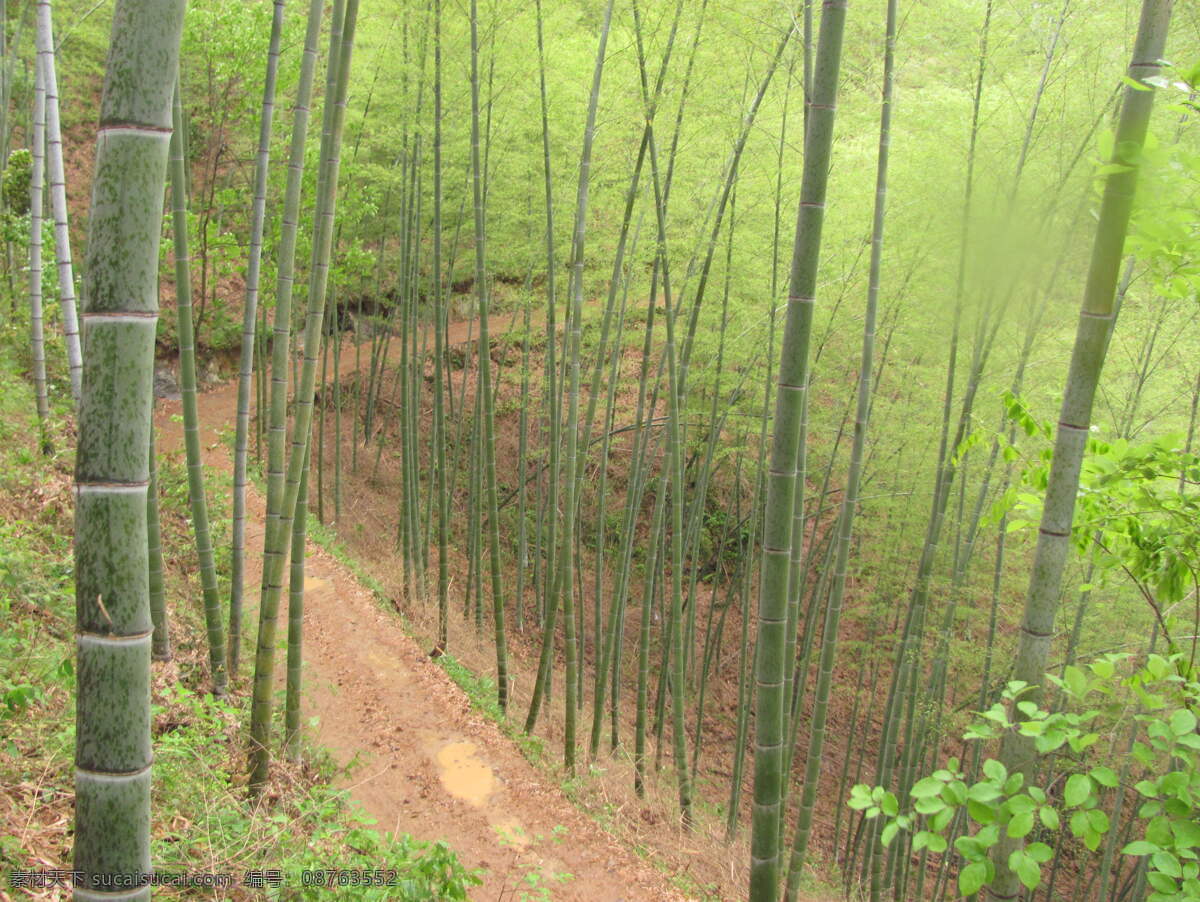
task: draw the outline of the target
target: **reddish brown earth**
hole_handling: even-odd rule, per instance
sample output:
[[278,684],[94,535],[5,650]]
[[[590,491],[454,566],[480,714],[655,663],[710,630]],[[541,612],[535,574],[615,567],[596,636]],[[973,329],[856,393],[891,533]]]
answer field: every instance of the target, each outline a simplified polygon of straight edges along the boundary
[[[472,892],[473,899],[543,898],[536,887],[547,886],[553,899],[605,902],[684,899],[663,874],[641,860],[563,796],[555,782],[532,766],[496,725],[472,711],[467,697],[407,634],[397,616],[385,611],[351,573],[322,550],[309,545],[305,617],[305,718],[318,718],[311,738],[329,749],[340,763],[356,763],[342,782],[382,829],[448,841],[467,867],[484,869],[484,884]],[[235,422],[236,381],[200,395],[201,435],[205,466],[232,471],[231,455],[217,433]],[[251,487],[248,493],[247,587],[256,586],[259,573],[264,498]],[[160,447],[165,453],[182,447],[181,426],[171,418],[180,412],[179,401],[159,401],[157,416]],[[452,341],[465,338],[464,324],[452,327]]]

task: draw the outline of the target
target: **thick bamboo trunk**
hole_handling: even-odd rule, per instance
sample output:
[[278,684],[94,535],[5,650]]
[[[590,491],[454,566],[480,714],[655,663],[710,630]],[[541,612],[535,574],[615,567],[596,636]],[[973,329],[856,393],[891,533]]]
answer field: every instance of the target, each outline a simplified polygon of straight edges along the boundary
[[112,883],[133,874],[135,884],[148,880],[150,869],[150,670],[152,625],[149,606],[146,515],[154,343],[158,304],[158,256],[174,84],[184,3],[158,0],[117,0],[102,98],[88,241],[88,287],[82,325],[87,357],[83,365],[76,462],[75,570],[77,638],[77,685],[74,867],[81,875],[74,895],[77,900],[150,899],[149,885],[138,885],[113,895]]

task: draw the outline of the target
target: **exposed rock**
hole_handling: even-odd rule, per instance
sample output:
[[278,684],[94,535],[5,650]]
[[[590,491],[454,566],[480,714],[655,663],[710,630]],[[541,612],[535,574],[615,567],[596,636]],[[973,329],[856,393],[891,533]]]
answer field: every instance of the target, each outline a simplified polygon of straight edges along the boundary
[[168,364],[156,364],[154,371],[153,385],[154,397],[169,400],[180,400],[181,392],[173,368]]

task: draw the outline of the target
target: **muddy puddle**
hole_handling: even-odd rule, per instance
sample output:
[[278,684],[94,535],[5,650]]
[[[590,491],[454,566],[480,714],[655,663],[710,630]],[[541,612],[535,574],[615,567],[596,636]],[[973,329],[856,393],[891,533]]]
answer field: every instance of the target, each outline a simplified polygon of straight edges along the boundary
[[494,773],[490,767],[476,756],[478,749],[474,742],[460,741],[443,745],[435,755],[441,781],[447,792],[475,807],[482,807],[495,790],[497,782]]

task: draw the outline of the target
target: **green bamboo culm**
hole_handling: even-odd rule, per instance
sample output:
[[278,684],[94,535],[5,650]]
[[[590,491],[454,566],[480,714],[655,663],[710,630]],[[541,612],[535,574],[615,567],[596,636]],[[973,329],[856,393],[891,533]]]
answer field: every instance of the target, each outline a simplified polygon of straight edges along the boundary
[[325,100],[328,108],[322,141],[322,170],[314,219],[314,251],[304,335],[304,362],[296,392],[292,442],[279,518],[273,530],[269,523],[264,554],[264,592],[256,654],[251,721],[250,792],[255,795],[262,790],[268,776],[274,660],[274,644],[283,572],[292,519],[297,503],[311,429],[316,370],[325,305],[336,205],[341,137],[359,0],[347,0],[342,14],[335,2],[335,26],[331,41],[331,60],[337,67],[336,92]]
[[249,258],[247,263],[242,342],[238,386],[234,465],[228,667],[231,677],[236,680],[240,663],[242,608],[244,585],[245,537],[245,512],[251,379],[254,371],[257,316],[271,134],[284,8],[284,0],[275,0],[264,85],[255,174]]
[[[287,179],[277,256],[276,306],[271,351],[267,476],[267,509],[266,532],[269,538],[279,521],[284,487],[286,444],[288,364],[290,337],[291,302],[294,285],[294,266],[306,142],[310,112],[310,102],[325,0],[310,0],[304,48],[294,110]],[[259,632],[260,640],[265,629],[273,644],[277,609],[273,611],[266,604],[269,592],[272,558],[277,552],[264,541],[262,582],[260,591]],[[268,757],[265,744],[269,735],[270,699],[267,687],[265,705],[256,718],[252,709],[251,724],[251,757],[257,753],[256,743],[262,748],[261,781],[265,782]],[[256,654],[256,673],[259,666]]]
[[863,336],[852,450],[838,532],[833,579],[824,627],[817,690],[813,711],[803,790],[786,883],[785,899],[790,902],[797,898],[811,832],[817,792],[821,782],[821,767],[839,624],[855,516],[857,511],[871,400],[875,329],[882,258],[890,140],[897,0],[888,0],[887,8],[881,117],[868,291]]
[[[1115,315],[1115,298],[1120,264],[1137,184],[1139,162],[1150,119],[1155,91],[1147,81],[1159,73],[1173,4],[1171,0],[1144,0],[1113,146],[1112,169],[1106,177],[1074,347],[1058,424],[1053,457],[1012,676],[1037,688],[1043,681],[1051,648],[1062,578],[1071,545],[1071,529],[1082,461],[1090,429],[1091,412]],[[996,876],[988,891],[991,899],[1012,899],[1019,893],[1018,877],[1007,865],[1011,853],[1021,847],[1021,841],[1005,838],[994,849]],[[1034,767],[1035,752],[1032,738],[1009,731],[1002,741],[1000,759],[1010,773],[1029,775]]]
[[784,736],[784,658],[793,509],[800,426],[809,376],[809,349],[840,66],[846,0],[827,0],[821,18],[811,112],[806,136],[801,195],[791,269],[786,321],[782,343],[766,503],[757,641],[756,686],[755,762],[750,885],[750,902],[774,902],[779,892],[780,824],[779,806],[784,775],[782,771]]
[[[646,107],[646,141],[650,156],[656,216],[658,251],[665,311],[666,341],[663,352],[668,378],[667,421],[668,433],[661,492],[671,491],[671,575],[670,618],[664,643],[664,660],[660,680],[660,695],[668,680],[666,655],[670,656],[670,675],[672,703],[672,748],[676,769],[682,825],[689,830],[692,825],[692,790],[688,767],[684,711],[686,691],[683,612],[682,606],[683,540],[683,456],[681,447],[679,374],[677,365],[676,312],[671,297],[666,219],[666,200],[659,168],[653,125],[653,111],[638,28],[638,52],[643,100]],[[661,754],[661,737],[657,747]],[[657,723],[664,724],[661,714]]]
[[[610,323],[615,311],[618,291],[622,289],[618,331],[606,395],[608,399],[604,422],[597,508],[603,512],[611,418],[617,382],[615,368],[619,367],[622,329],[628,285],[622,274],[629,230],[638,193],[637,189],[649,144],[650,130],[672,52],[683,4],[677,2],[657,79],[652,101],[648,94],[645,56],[641,38],[641,19],[636,2],[632,7],[637,38],[639,69],[647,121],[644,128],[638,154],[625,196],[625,206],[614,261],[590,391],[581,452],[584,456],[579,478],[586,472],[586,460],[597,402],[601,394],[601,379],[606,371],[605,360]],[[604,563],[604,518],[602,514],[597,521],[594,610],[596,619],[595,656],[592,727],[589,742],[589,757],[596,758],[599,748],[608,672],[611,666],[617,644],[617,625],[622,619],[625,589],[628,584],[628,564],[624,560],[618,571],[618,582],[610,606],[607,627],[601,630],[599,621],[602,607]],[[639,486],[640,478],[636,471],[628,482],[631,487]],[[635,490],[628,493],[627,502],[640,493]]]
[[29,256],[29,290],[32,364],[36,404],[39,422],[41,450],[43,454],[51,454],[52,448],[49,439],[48,425],[49,411],[44,342],[42,254],[42,231],[45,131],[45,88],[41,66],[35,70],[35,81],[31,132],[30,225]]
[[311,466],[309,458],[310,449],[305,447],[305,460],[292,525],[291,548],[291,562],[289,578],[288,620],[284,741],[285,752],[289,760],[299,761],[301,732],[300,718],[301,710],[303,650],[303,616],[305,593],[305,563],[308,487]]
[[445,382],[444,375],[447,307],[442,286],[442,72],[441,45],[441,0],[434,0],[434,44],[435,64],[434,87],[433,260],[433,290],[435,325],[434,396],[434,436],[436,483],[438,562],[438,644],[444,652],[448,641],[449,572],[448,565],[448,538],[449,498],[447,490],[445,442]]
[[[325,0],[310,0],[304,47],[294,109],[288,168],[276,261],[277,274],[274,323],[272,329],[269,398],[269,423],[267,433],[267,500],[266,533],[269,537],[278,524],[284,488],[286,449],[288,376],[291,330],[291,313],[295,274],[295,259],[306,144],[310,114],[310,105]],[[268,590],[267,576],[275,550],[264,543],[263,560],[263,578],[260,591],[259,632],[263,629],[264,601]]]
[[101,105],[87,247],[87,288],[82,316],[83,364],[76,459],[75,565],[77,650],[74,865],[80,877],[73,892],[75,900],[149,900],[148,884],[115,894],[101,889],[132,874],[148,882],[150,867],[150,672],[152,624],[149,605],[146,514],[154,348],[158,303],[158,256],[174,85],[185,4],[171,0],[116,0]]
[[565,710],[564,763],[570,773],[574,773],[575,766],[578,689],[577,674],[581,663],[578,659],[575,632],[575,523],[577,515],[580,462],[578,458],[581,332],[583,309],[583,279],[589,181],[596,115],[614,2],[610,1],[606,4],[594,69],[581,160],[572,255],[571,308],[569,323],[569,350],[568,417],[566,427],[566,493],[561,551],[556,576],[560,586],[563,612],[566,666],[564,699]]
[[54,221],[55,251],[69,375],[73,400],[78,405],[81,386],[81,352],[72,258],[69,235],[67,204],[51,6],[50,0],[37,0],[36,44],[39,74],[45,87],[45,115],[46,171]]
[[[544,375],[544,390],[547,407],[547,426],[548,462],[546,534],[541,550],[545,560],[543,579],[543,596],[538,611],[540,624],[550,615],[556,557],[556,513],[558,509],[558,485],[560,442],[560,418],[555,404],[558,397],[556,352],[558,340],[556,329],[556,272],[554,230],[553,179],[549,127],[543,18],[541,0],[535,0],[537,45],[538,49],[541,121],[542,129],[544,201],[546,210],[545,225],[547,268],[546,275],[547,314],[546,319],[546,355]],[[532,705],[524,730],[530,733],[536,720],[536,711]],[[547,670],[547,681],[552,675]]]
[[[572,246],[571,311],[567,340],[569,347],[564,361],[569,367],[567,438],[566,502],[563,511],[564,528],[553,571],[548,566],[546,580],[549,602],[546,609],[538,671],[524,730],[532,733],[553,672],[554,631],[560,597],[563,608],[566,667],[564,762],[569,771],[574,772],[577,710],[577,648],[575,634],[574,585],[574,526],[577,507],[580,373],[579,361],[583,292],[582,283],[589,181],[596,116],[613,4],[611,0],[606,6],[593,73],[581,158]],[[552,386],[548,399],[551,426],[550,505],[548,516],[552,524],[556,515],[558,460],[556,455],[557,421],[561,409]],[[543,141],[547,189],[547,244],[552,247],[549,163],[549,147],[544,134]],[[553,527],[547,532],[551,558],[556,554]],[[548,350],[558,341],[548,320]]]
[[152,649],[152,659],[159,661],[171,661],[172,653],[169,632],[169,622],[165,604],[164,573],[158,500],[156,453],[154,431],[152,427],[149,444],[149,480],[146,509],[147,515],[149,567],[148,572],[149,603],[153,626]]
[[210,534],[200,447],[195,352],[190,280],[190,260],[188,248],[186,180],[181,142],[182,128],[182,106],[177,78],[172,110],[173,126],[170,147],[170,174],[174,238],[175,278],[180,364],[180,375],[189,497],[200,571],[213,691],[218,696],[223,696],[227,688],[225,639],[219,601],[215,562]]
[[489,326],[489,294],[486,282],[486,271],[483,178],[480,161],[478,50],[478,20],[476,0],[470,2],[471,73],[471,154],[475,236],[475,284],[478,303],[479,329],[479,392],[482,397],[483,418],[480,449],[485,478],[491,587],[497,668],[497,685],[498,703],[502,711],[507,709],[508,683],[504,607],[501,578],[498,503],[496,481],[494,430],[494,406],[491,385],[491,360]]

